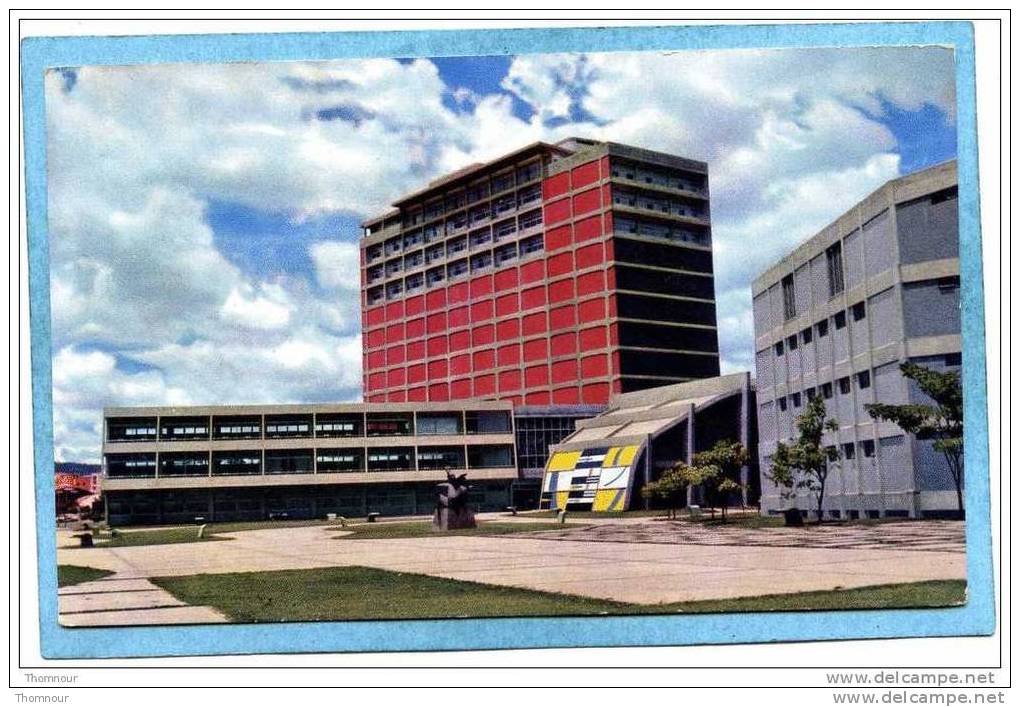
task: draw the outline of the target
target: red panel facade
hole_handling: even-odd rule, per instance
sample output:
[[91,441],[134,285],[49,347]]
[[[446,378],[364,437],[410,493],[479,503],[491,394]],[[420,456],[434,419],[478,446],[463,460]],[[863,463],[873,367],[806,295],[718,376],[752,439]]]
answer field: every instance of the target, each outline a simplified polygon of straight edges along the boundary
[[[470,269],[453,282],[428,280],[417,293],[385,304],[363,307],[365,400],[441,401],[470,398],[499,398],[526,404],[606,404],[613,389],[614,371],[607,301],[615,283],[609,273],[613,257],[607,234],[611,232],[608,158],[594,158],[541,180],[541,199],[528,205],[542,215],[542,225],[521,235],[520,255],[502,266],[498,257],[486,272],[475,274],[475,243],[451,258],[471,260]],[[542,241],[538,252],[524,250],[524,240],[537,232]],[[489,247],[497,254],[503,241],[495,237]],[[423,272],[430,272],[430,261],[426,255]]]

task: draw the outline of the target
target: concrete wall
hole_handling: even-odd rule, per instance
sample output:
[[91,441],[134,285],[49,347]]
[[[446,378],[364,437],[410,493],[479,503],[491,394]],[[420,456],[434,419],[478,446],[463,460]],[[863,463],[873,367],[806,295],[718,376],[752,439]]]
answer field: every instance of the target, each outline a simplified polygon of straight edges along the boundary
[[[827,413],[838,421],[839,431],[826,437],[826,442],[839,448],[852,447],[853,457],[842,459],[830,472],[825,509],[831,516],[916,515],[955,507],[955,497],[947,494],[945,462],[933,456],[929,445],[906,436],[892,424],[873,421],[865,407],[872,402],[900,403],[920,400],[899,372],[899,363],[912,357],[933,367],[941,367],[960,350],[959,290],[951,285],[959,272],[956,218],[955,163],[945,164],[889,182],[762,274],[752,285],[762,480],[762,509],[767,513],[793,503],[802,508],[814,507],[814,498],[798,498],[787,502],[767,479],[769,458],[778,443],[795,435],[794,419],[806,403],[806,391],[831,385],[832,394],[825,402]],[[844,290],[830,298],[826,248],[841,242]],[[784,316],[780,281],[792,274],[798,311],[788,322]],[[864,317],[855,321],[853,306],[864,302]],[[791,352],[788,337],[798,334],[798,347]],[[849,392],[840,392],[840,379],[849,378]],[[803,330],[812,326],[811,342],[804,343]],[[793,393],[800,393],[801,407],[793,406]],[[820,321],[827,327],[824,337],[818,333]],[[782,355],[776,355],[776,342],[782,342]]]

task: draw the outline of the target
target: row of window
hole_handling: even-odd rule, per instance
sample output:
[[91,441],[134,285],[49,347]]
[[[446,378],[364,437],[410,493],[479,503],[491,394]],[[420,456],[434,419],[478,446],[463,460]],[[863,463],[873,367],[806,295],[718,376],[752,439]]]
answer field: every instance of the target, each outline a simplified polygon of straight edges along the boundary
[[[773,346],[776,357],[784,355],[784,351],[795,351],[800,344],[809,344],[816,338],[821,339],[826,337],[829,332],[829,318],[826,318],[809,327],[789,336],[784,340],[777,341]],[[851,306],[849,311],[854,322],[864,321],[867,315],[866,303],[862,301]],[[845,329],[847,322],[847,311],[838,311],[831,318],[833,327],[837,330]]]
[[[492,411],[468,411],[464,413],[421,413],[416,416],[411,413],[370,413],[366,416],[354,413],[344,417],[336,415],[309,415],[280,418],[267,417],[264,425],[261,418],[256,417],[242,424],[233,422],[213,423],[211,436],[209,423],[181,425],[172,423],[161,425],[158,439],[165,440],[290,438],[313,437],[317,438],[379,436],[506,434],[513,430],[509,411]],[[111,442],[124,441],[153,441],[157,439],[157,427],[155,419],[110,418],[107,422],[107,440]]]
[[[831,381],[816,387],[809,387],[801,392],[792,392],[785,396],[781,396],[776,399],[776,403],[780,412],[785,412],[791,406],[795,409],[800,407],[812,398],[819,395],[826,400],[833,398],[834,394],[834,385]],[[857,382],[858,390],[865,390],[871,387],[871,371],[863,371],[853,375]],[[852,387],[851,376],[845,376],[836,381],[840,395],[850,395]]]
[[617,205],[649,210],[668,215],[674,215],[700,218],[704,218],[706,211],[702,205],[681,200],[655,196],[645,193],[639,193],[615,188],[612,193],[613,203]]
[[157,459],[155,454],[106,455],[106,475],[111,478],[152,478],[161,477],[204,476],[225,476],[300,473],[437,470],[448,469],[510,468],[514,464],[511,445],[479,445],[470,447],[454,447],[370,449],[268,450],[264,454],[258,450],[248,450],[206,453],[164,453]]
[[703,176],[691,173],[679,174],[674,172],[635,166],[613,160],[611,167],[611,174],[613,178],[623,179],[703,194],[705,193],[705,180]]
[[707,246],[711,243],[707,232],[701,232],[680,225],[660,223],[620,216],[615,216],[613,223],[615,235],[637,235],[676,243],[693,244]]
[[505,244],[494,249],[455,260],[415,274],[369,289],[366,296],[368,305],[374,305],[384,301],[397,299],[405,295],[442,285],[443,283],[504,266],[522,259],[544,252],[544,236],[540,234],[516,242]]
[[[365,272],[369,283],[393,276],[399,273],[456,256],[463,253],[511,238],[517,234],[542,225],[542,209],[535,209],[519,216],[506,219],[471,231],[470,233],[406,253],[403,257],[395,257],[382,264],[371,267]],[[404,245],[404,252],[410,250],[420,243],[420,239]],[[374,259],[370,253],[366,253],[366,260],[371,263]],[[398,248],[391,253],[387,251],[386,256],[402,251]]]
[[[524,186],[536,181],[542,176],[541,162],[535,161],[515,170],[511,169],[475,183],[427,203],[422,209],[408,209],[403,222],[405,229],[437,218],[448,212],[457,210],[518,186]],[[529,189],[540,189],[540,185],[530,185]]]
[[[531,206],[540,207],[541,197],[541,186],[535,185],[519,192],[449,215],[445,222],[437,222],[417,229],[411,224],[405,225],[405,231],[382,242],[369,246],[366,250],[366,261],[370,263],[418,248],[443,239],[460,234],[464,231],[504,219],[513,223],[516,217],[515,212],[522,211]],[[526,212],[530,219],[534,219],[533,210]]]

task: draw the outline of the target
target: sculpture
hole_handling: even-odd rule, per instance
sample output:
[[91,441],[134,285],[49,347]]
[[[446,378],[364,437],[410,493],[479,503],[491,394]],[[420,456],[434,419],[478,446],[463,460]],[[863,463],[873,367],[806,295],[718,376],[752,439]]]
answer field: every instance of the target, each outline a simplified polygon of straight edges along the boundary
[[470,488],[466,481],[466,474],[455,475],[447,470],[447,481],[436,486],[436,503],[433,524],[433,529],[443,531],[476,527],[474,513],[468,506],[468,500]]

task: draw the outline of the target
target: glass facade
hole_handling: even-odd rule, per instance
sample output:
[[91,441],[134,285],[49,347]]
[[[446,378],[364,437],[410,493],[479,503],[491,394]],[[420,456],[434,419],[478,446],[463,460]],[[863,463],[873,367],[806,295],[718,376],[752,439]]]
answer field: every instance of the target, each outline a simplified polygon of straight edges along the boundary
[[580,419],[585,419],[594,416],[603,410],[603,406],[585,406],[572,408],[567,406],[560,408],[553,407],[546,410],[521,408],[515,412],[516,439],[518,470],[522,477],[541,478],[549,455],[549,447],[558,443],[575,431],[575,422]]

